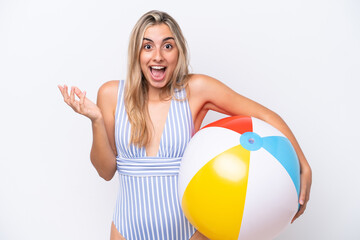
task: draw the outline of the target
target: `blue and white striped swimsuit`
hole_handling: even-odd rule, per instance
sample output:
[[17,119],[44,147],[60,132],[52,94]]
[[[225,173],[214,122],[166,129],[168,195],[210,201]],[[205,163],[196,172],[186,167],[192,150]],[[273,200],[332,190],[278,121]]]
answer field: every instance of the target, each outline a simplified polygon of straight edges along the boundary
[[[115,139],[118,156],[117,157],[117,168],[120,186],[113,218],[113,222],[118,230],[127,240],[138,239],[154,240],[159,239],[179,240],[188,239],[193,235],[196,230],[188,221],[185,217],[181,209],[178,197],[178,176],[181,158],[190,139],[194,133],[194,127],[189,105],[187,100],[180,101],[172,99],[164,129],[161,137],[159,149],[156,157],[147,157],[145,147],[139,148],[133,145],[129,145],[131,127],[127,115],[124,104],[123,95],[125,81],[120,81],[117,106],[115,118]],[[186,91],[183,89],[175,92],[175,98],[180,99],[186,99]]]

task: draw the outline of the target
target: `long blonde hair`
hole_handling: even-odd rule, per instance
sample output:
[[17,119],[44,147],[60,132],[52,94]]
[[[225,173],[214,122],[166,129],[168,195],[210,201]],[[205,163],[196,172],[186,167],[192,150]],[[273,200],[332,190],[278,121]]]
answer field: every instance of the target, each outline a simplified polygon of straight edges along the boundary
[[130,143],[142,147],[146,145],[150,140],[150,129],[145,119],[150,119],[147,107],[148,91],[147,81],[142,73],[140,65],[140,53],[144,34],[147,28],[159,24],[166,24],[170,29],[175,38],[175,42],[179,51],[177,66],[175,68],[170,80],[162,90],[162,96],[174,96],[175,89],[186,87],[188,79],[189,70],[188,69],[188,54],[186,41],[178,24],[170,15],[164,12],[154,10],[146,13],[141,17],[135,25],[130,36],[128,51],[128,59],[127,74],[124,97],[125,105],[129,121],[131,125],[131,132]]

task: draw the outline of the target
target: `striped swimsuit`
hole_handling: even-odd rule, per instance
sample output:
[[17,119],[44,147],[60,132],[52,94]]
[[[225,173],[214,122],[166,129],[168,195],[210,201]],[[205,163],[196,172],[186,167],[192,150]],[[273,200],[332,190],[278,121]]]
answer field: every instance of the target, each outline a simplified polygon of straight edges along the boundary
[[[113,221],[117,229],[127,240],[138,239],[150,240],[161,239],[177,240],[189,239],[196,230],[186,219],[181,209],[178,197],[178,176],[181,158],[188,143],[194,132],[194,127],[189,105],[187,100],[179,101],[172,99],[164,129],[161,137],[159,149],[156,157],[147,157],[145,148],[139,148],[132,145],[128,145],[130,137],[130,124],[128,120],[123,98],[124,81],[119,81],[118,99],[115,120],[115,139],[118,156],[117,157],[117,169],[119,176],[119,183],[120,187],[114,212]],[[187,92],[183,89],[175,92],[175,98],[180,99],[185,99]]]

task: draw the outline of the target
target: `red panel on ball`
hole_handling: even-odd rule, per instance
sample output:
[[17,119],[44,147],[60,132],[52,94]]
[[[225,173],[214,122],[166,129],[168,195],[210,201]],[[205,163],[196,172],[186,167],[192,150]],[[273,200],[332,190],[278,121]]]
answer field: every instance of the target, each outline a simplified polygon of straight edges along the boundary
[[252,132],[253,130],[251,117],[245,116],[231,116],[233,117],[229,117],[216,121],[205,126],[202,128],[213,127],[221,127],[229,129],[236,132],[240,134],[242,134],[246,132]]

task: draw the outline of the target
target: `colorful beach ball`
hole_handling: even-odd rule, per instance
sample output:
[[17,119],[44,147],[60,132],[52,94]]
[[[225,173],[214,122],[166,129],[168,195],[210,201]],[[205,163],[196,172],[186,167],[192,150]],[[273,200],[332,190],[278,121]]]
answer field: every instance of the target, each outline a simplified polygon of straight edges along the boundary
[[265,239],[272,239],[282,231],[291,221],[298,209],[298,202],[300,183],[300,176],[298,158],[289,140],[280,132],[270,125],[256,118],[239,116],[222,119],[206,126],[196,133],[189,143],[182,160],[179,175],[179,195],[183,212],[192,225],[208,238],[225,240],[230,239],[256,240]]

